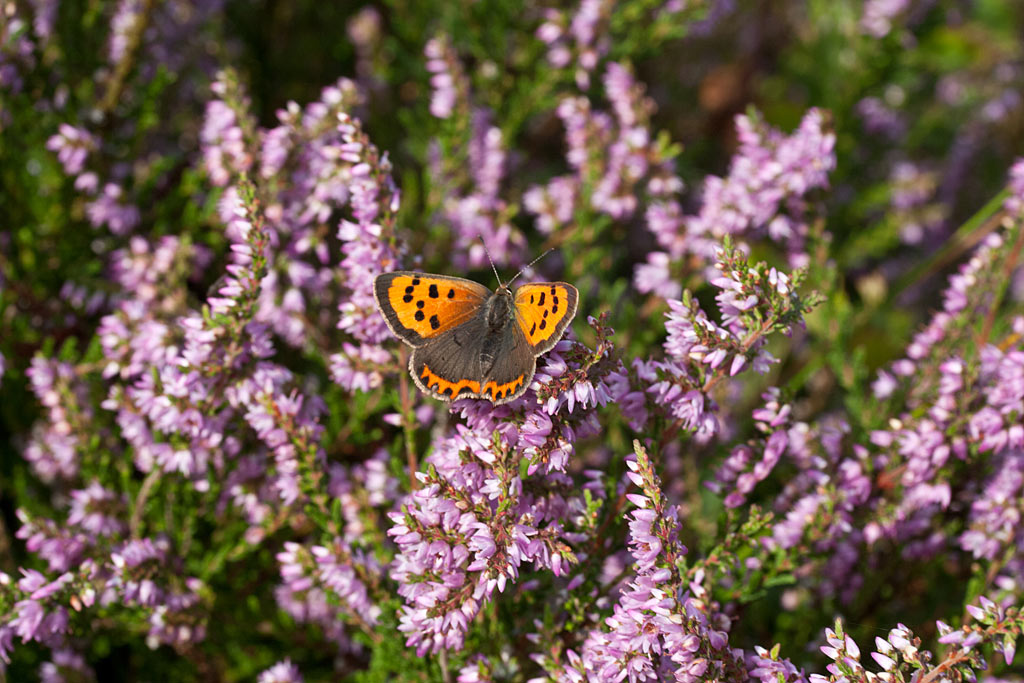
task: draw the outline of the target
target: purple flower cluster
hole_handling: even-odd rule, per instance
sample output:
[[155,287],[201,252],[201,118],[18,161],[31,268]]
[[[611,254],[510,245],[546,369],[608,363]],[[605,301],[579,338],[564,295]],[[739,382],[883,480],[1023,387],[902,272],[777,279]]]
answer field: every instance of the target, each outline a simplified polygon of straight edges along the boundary
[[370,631],[377,623],[380,610],[369,598],[366,582],[382,573],[373,557],[364,553],[353,553],[341,539],[337,539],[330,547],[317,545],[309,547],[289,541],[277,557],[283,582],[276,591],[278,604],[297,621],[319,625],[327,636],[343,651],[354,647],[343,625],[348,621]]
[[860,647],[848,633],[844,633],[842,620],[838,618],[834,628],[825,629],[825,644],[819,648],[832,662],[826,667],[829,675],[811,674],[807,683],[837,683],[841,681],[856,680],[900,683],[923,680],[976,680],[978,673],[989,668],[980,645],[990,642],[1009,666],[1014,657],[1021,619],[1016,608],[1006,609],[982,595],[979,599],[980,606],[967,604],[968,624],[957,630],[941,621],[936,621],[940,643],[948,646],[945,655],[940,658],[922,646],[922,642],[907,626],[900,624],[889,631],[886,638],[875,637],[875,650],[869,653],[873,663],[881,670],[876,673],[865,668]]
[[286,658],[260,674],[257,679],[257,683],[303,683],[304,680],[299,670],[290,660]]
[[663,140],[652,138],[649,125],[654,103],[643,93],[643,86],[636,81],[630,69],[611,61],[604,71],[603,84],[612,113],[593,109],[590,100],[583,96],[564,98],[557,109],[566,131],[567,159],[574,171],[574,175],[554,177],[544,186],[532,186],[524,195],[524,204],[537,218],[538,223],[546,232],[562,227],[574,216],[572,208],[581,196],[589,196],[590,209],[619,221],[631,217],[642,205],[637,193],[642,190],[648,199],[649,217],[664,221],[681,212],[674,198],[682,190],[682,183],[675,174],[671,150]]
[[575,14],[570,16],[565,12],[554,9],[545,10],[544,23],[537,29],[537,37],[547,45],[547,57],[550,64],[557,68],[573,68],[577,85],[582,90],[589,86],[591,75],[598,65],[601,58],[608,52],[610,45],[608,26],[614,3],[604,0],[581,0]]
[[33,390],[39,401],[47,410],[47,418],[37,424],[31,440],[24,452],[24,456],[40,479],[47,482],[60,478],[71,480],[78,474],[78,452],[81,430],[72,426],[72,421],[81,420],[80,425],[89,421],[92,416],[90,404],[86,398],[87,388],[78,380],[72,367],[67,363],[35,357],[27,373]]
[[666,324],[665,359],[634,363],[638,386],[644,387],[653,409],[675,420],[673,431],[682,429],[695,434],[700,441],[706,441],[719,432],[721,425],[716,416],[717,409],[710,393],[712,388],[724,379],[733,377],[749,367],[763,374],[775,360],[764,346],[770,332],[789,334],[793,328],[802,324],[802,316],[813,304],[813,299],[802,299],[797,292],[804,274],[799,270],[791,276],[761,263],[753,265],[727,242],[726,247],[719,249],[715,269],[717,274],[712,283],[720,291],[716,298],[721,323],[711,320],[696,300],[686,291],[682,300],[670,300]]
[[[555,577],[564,576],[578,559],[569,544],[578,537],[568,524],[586,509],[582,493],[574,490],[566,469],[576,441],[598,433],[597,410],[611,399],[603,380],[616,365],[610,361],[611,344],[604,340],[594,352],[564,340],[544,360],[529,391],[511,404],[495,407],[483,401],[465,399],[452,406],[467,422],[439,441],[427,460],[428,470],[417,474],[421,486],[411,494],[401,511],[389,514],[394,524],[388,532],[399,548],[390,573],[406,603],[400,610],[400,630],[407,634],[407,643],[422,653],[462,648],[466,631],[483,606],[518,581],[524,565],[551,572]],[[600,495],[599,491],[587,487],[588,495]]]
[[828,130],[827,115],[822,110],[812,109],[805,115],[797,129],[789,136],[771,128],[757,117],[739,115],[736,120],[739,149],[731,161],[729,175],[725,178],[710,176],[705,180],[700,213],[685,220],[686,230],[695,244],[691,249],[708,257],[712,256],[702,244],[709,242],[713,245],[728,234],[742,240],[766,237],[784,246],[794,267],[807,265],[809,257],[806,251],[811,228],[809,224],[811,209],[805,196],[813,190],[827,187],[829,173],[835,166],[835,135]]
[[1011,168],[1009,174],[1008,190],[1010,194],[1004,204],[1007,211],[1013,216],[1019,217],[1024,216],[1024,159],[1018,159]]
[[569,681],[600,680],[658,681],[671,680],[689,683],[712,678],[738,679],[745,670],[743,663],[728,646],[729,620],[715,611],[699,573],[687,586],[678,565],[687,549],[678,541],[678,508],[667,504],[649,457],[638,441],[634,442],[635,458],[627,458],[628,479],[644,493],[626,495],[637,508],[629,517],[629,545],[635,573],[628,581],[605,624],[608,628],[594,628],[585,638],[580,653],[567,651],[567,666],[559,678]]
[[[1014,577],[1023,565],[1015,554],[1003,554],[1020,546],[1014,522],[1020,509],[1022,431],[1015,421],[1024,403],[1024,372],[1017,342],[1004,349],[990,344],[965,355],[965,335],[975,338],[969,327],[993,303],[977,294],[995,289],[1006,264],[1008,240],[998,233],[989,236],[969,261],[951,276],[941,309],[912,341],[905,357],[880,373],[874,391],[895,415],[885,427],[872,430],[867,443],[850,442],[850,417],[835,415],[811,424],[794,421],[775,395],[767,395],[767,403],[754,417],[766,438],[735,447],[723,464],[711,489],[728,493],[727,504],[741,503],[755,485],[778,464],[780,455],[796,469],[773,504],[781,517],[763,543],[767,550],[795,548],[814,543],[804,571],[820,577],[816,590],[848,600],[865,578],[859,573],[882,553],[897,552],[906,560],[918,561],[952,551],[950,535],[939,530],[941,515],[955,504],[970,508],[969,528],[951,538],[955,545],[982,559],[1002,558],[1005,578]],[[957,486],[961,467],[983,463],[989,473],[963,488]],[[1022,321],[1013,328],[1024,330]]]
[[441,36],[427,41],[424,52],[427,59],[426,68],[432,75],[430,80],[433,91],[430,106],[431,114],[440,119],[448,119],[455,112],[457,103],[465,104],[468,98],[469,84],[451,44]]
[[[98,368],[37,358],[29,372],[35,392],[48,412],[25,454],[42,480],[76,481],[82,466],[104,451],[126,455],[146,477],[133,502],[96,482],[70,493],[66,518],[60,523],[18,512],[23,525],[17,535],[60,576],[51,584],[35,573],[17,586],[21,593],[3,627],[5,634],[56,646],[68,626],[67,601],[86,616],[92,605],[138,607],[149,616],[149,643],[182,647],[205,638],[208,597],[200,580],[178,576],[176,549],[166,538],[141,536],[141,507],[158,480],[179,477],[201,495],[211,492],[211,479],[225,479],[217,510],[226,520],[238,514],[248,523],[240,548],[257,544],[285,522],[290,511],[306,501],[326,508],[326,493],[316,482],[327,482],[321,446],[323,403],[318,396],[307,398],[295,388],[292,372],[268,360],[275,353],[268,326],[260,320],[270,265],[281,232],[270,232],[268,215],[281,215],[259,206],[251,183],[233,185],[221,205],[231,246],[231,261],[202,313],[189,310],[180,294],[184,282],[206,258],[172,236],[151,243],[134,237],[127,248],[112,253],[110,273],[126,294],[102,321],[99,335],[106,359]],[[380,611],[369,602],[366,586],[382,572],[376,560],[340,537],[330,546],[295,546],[290,553],[315,557],[318,596],[296,597],[298,574],[285,571],[286,584],[279,596],[286,610],[299,603],[323,625],[336,622],[336,610],[327,609],[327,598],[343,601],[362,629],[371,629]],[[112,382],[100,407],[119,429],[118,436],[105,431],[101,443],[83,438],[86,423],[101,419],[88,396],[90,375],[99,371]],[[346,191],[359,221],[372,221],[379,197],[363,179],[375,174],[347,173],[350,183]],[[359,134],[343,118],[338,144],[348,144],[352,154],[360,153]],[[394,499],[394,485],[378,475],[380,491],[369,505],[385,505]],[[349,240],[373,244],[382,232],[371,227]],[[338,496],[344,483],[331,485]]]
[[518,266],[524,263],[525,238],[520,230],[512,224],[513,209],[501,196],[502,185],[509,170],[506,145],[500,128],[493,124],[493,115],[488,109],[474,105],[473,94],[458,55],[449,41],[441,36],[427,42],[426,51],[433,92],[430,110],[435,117],[443,120],[442,131],[455,131],[460,135],[445,135],[443,144],[435,141],[431,147],[432,181],[439,191],[438,207],[451,231],[453,242],[453,263],[460,269],[488,266],[488,253],[502,265]]
[[723,502],[727,507],[734,508],[742,505],[755,486],[769,476],[787,450],[789,443],[788,429],[791,425],[791,405],[780,403],[780,391],[773,387],[761,397],[765,400],[764,405],[752,412],[756,427],[764,436],[754,441],[734,447],[717,472],[714,481],[705,482],[708,488],[717,493],[729,491]]
[[891,175],[890,219],[900,226],[900,236],[904,243],[916,245],[936,236],[944,226],[948,209],[946,205],[935,201],[935,194],[937,190],[937,178],[935,173],[926,171],[911,162],[902,162],[894,165]]
[[[809,241],[820,229],[812,227],[815,211],[807,195],[817,189],[827,187],[829,173],[835,166],[835,135],[828,130],[827,116],[822,110],[812,109],[804,117],[798,129],[788,136],[770,127],[757,116],[738,115],[736,121],[739,149],[732,159],[728,177],[708,176],[704,182],[701,209],[697,215],[685,216],[676,200],[651,203],[646,213],[647,225],[664,251],[655,251],[648,254],[646,263],[636,267],[634,279],[638,290],[674,299],[681,289],[672,277],[673,265],[687,253],[695,254],[705,261],[713,262],[724,238],[730,236],[744,248],[747,242],[767,238],[780,244],[787,253],[791,267],[803,267],[809,263]],[[670,188],[677,193],[680,186]]]
[[863,32],[877,39],[886,37],[894,29],[894,24],[901,15],[905,13],[912,4],[910,0],[868,0],[864,5],[860,23]]

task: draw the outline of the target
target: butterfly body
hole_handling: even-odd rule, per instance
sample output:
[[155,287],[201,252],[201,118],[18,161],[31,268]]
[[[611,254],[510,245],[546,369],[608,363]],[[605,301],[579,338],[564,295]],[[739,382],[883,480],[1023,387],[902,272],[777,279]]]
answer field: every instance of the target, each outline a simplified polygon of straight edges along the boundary
[[577,289],[565,283],[535,283],[522,286],[514,292],[504,285],[493,291],[475,282],[461,278],[403,271],[383,274],[377,277],[374,290],[377,303],[391,331],[414,349],[409,361],[409,370],[420,390],[442,400],[470,397],[485,398],[496,404],[506,403],[520,396],[532,381],[537,358],[557,343],[575,314],[578,297]]

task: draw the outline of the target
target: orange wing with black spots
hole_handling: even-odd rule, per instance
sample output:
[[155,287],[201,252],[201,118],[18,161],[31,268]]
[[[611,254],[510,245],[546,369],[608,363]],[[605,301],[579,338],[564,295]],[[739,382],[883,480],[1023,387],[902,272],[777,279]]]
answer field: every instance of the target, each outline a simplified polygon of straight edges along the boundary
[[516,290],[514,302],[517,320],[529,344],[534,355],[539,355],[551,349],[559,340],[576,313],[578,298],[578,293],[575,287],[566,283],[536,283],[524,285]]
[[432,339],[472,319],[491,293],[487,288],[473,281],[453,277],[402,271],[384,274],[377,277],[374,289],[376,300],[391,331],[397,336],[414,347],[420,346]]

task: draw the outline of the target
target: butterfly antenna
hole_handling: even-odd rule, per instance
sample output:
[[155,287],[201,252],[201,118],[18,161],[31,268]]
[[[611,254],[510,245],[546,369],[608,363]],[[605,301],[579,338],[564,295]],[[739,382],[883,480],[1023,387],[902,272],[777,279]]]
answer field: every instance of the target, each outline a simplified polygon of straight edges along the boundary
[[517,273],[509,282],[507,286],[511,286],[512,283],[524,272],[529,269],[540,260],[549,253],[555,249],[552,247],[547,250],[531,262]]
[[492,258],[491,258],[485,242],[482,235],[478,235],[484,250],[487,257],[498,282],[499,286],[503,286]]

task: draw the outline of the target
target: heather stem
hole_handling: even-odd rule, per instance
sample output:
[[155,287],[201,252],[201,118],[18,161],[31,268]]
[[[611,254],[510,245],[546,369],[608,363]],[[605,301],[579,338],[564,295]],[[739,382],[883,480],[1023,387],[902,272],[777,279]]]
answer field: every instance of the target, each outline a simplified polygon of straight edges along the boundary
[[1000,281],[998,288],[989,307],[978,344],[979,348],[987,344],[1001,303],[1012,280],[1012,273],[1017,268],[1020,258],[1021,251],[1024,246],[1024,229],[1018,228],[1016,239],[1003,267],[1003,276]]
[[132,69],[155,5],[155,0],[143,0],[141,10],[128,38],[125,54],[116,66],[114,72],[111,76],[104,96],[98,106],[99,111],[105,115],[109,114],[119,102],[126,81]]
[[158,468],[154,468],[148,473],[143,482],[133,504],[129,527],[131,538],[140,538],[140,531],[141,519],[145,508],[145,504],[153,487],[163,472]]
[[[401,403],[402,419],[406,455],[410,484],[410,490],[416,490],[419,486],[419,482],[416,476],[418,469],[418,460],[415,448],[415,429],[411,390],[408,379],[409,375],[403,371],[399,373],[400,387],[399,391]],[[404,370],[407,364],[407,356],[408,352],[403,345],[400,352],[401,366]]]

